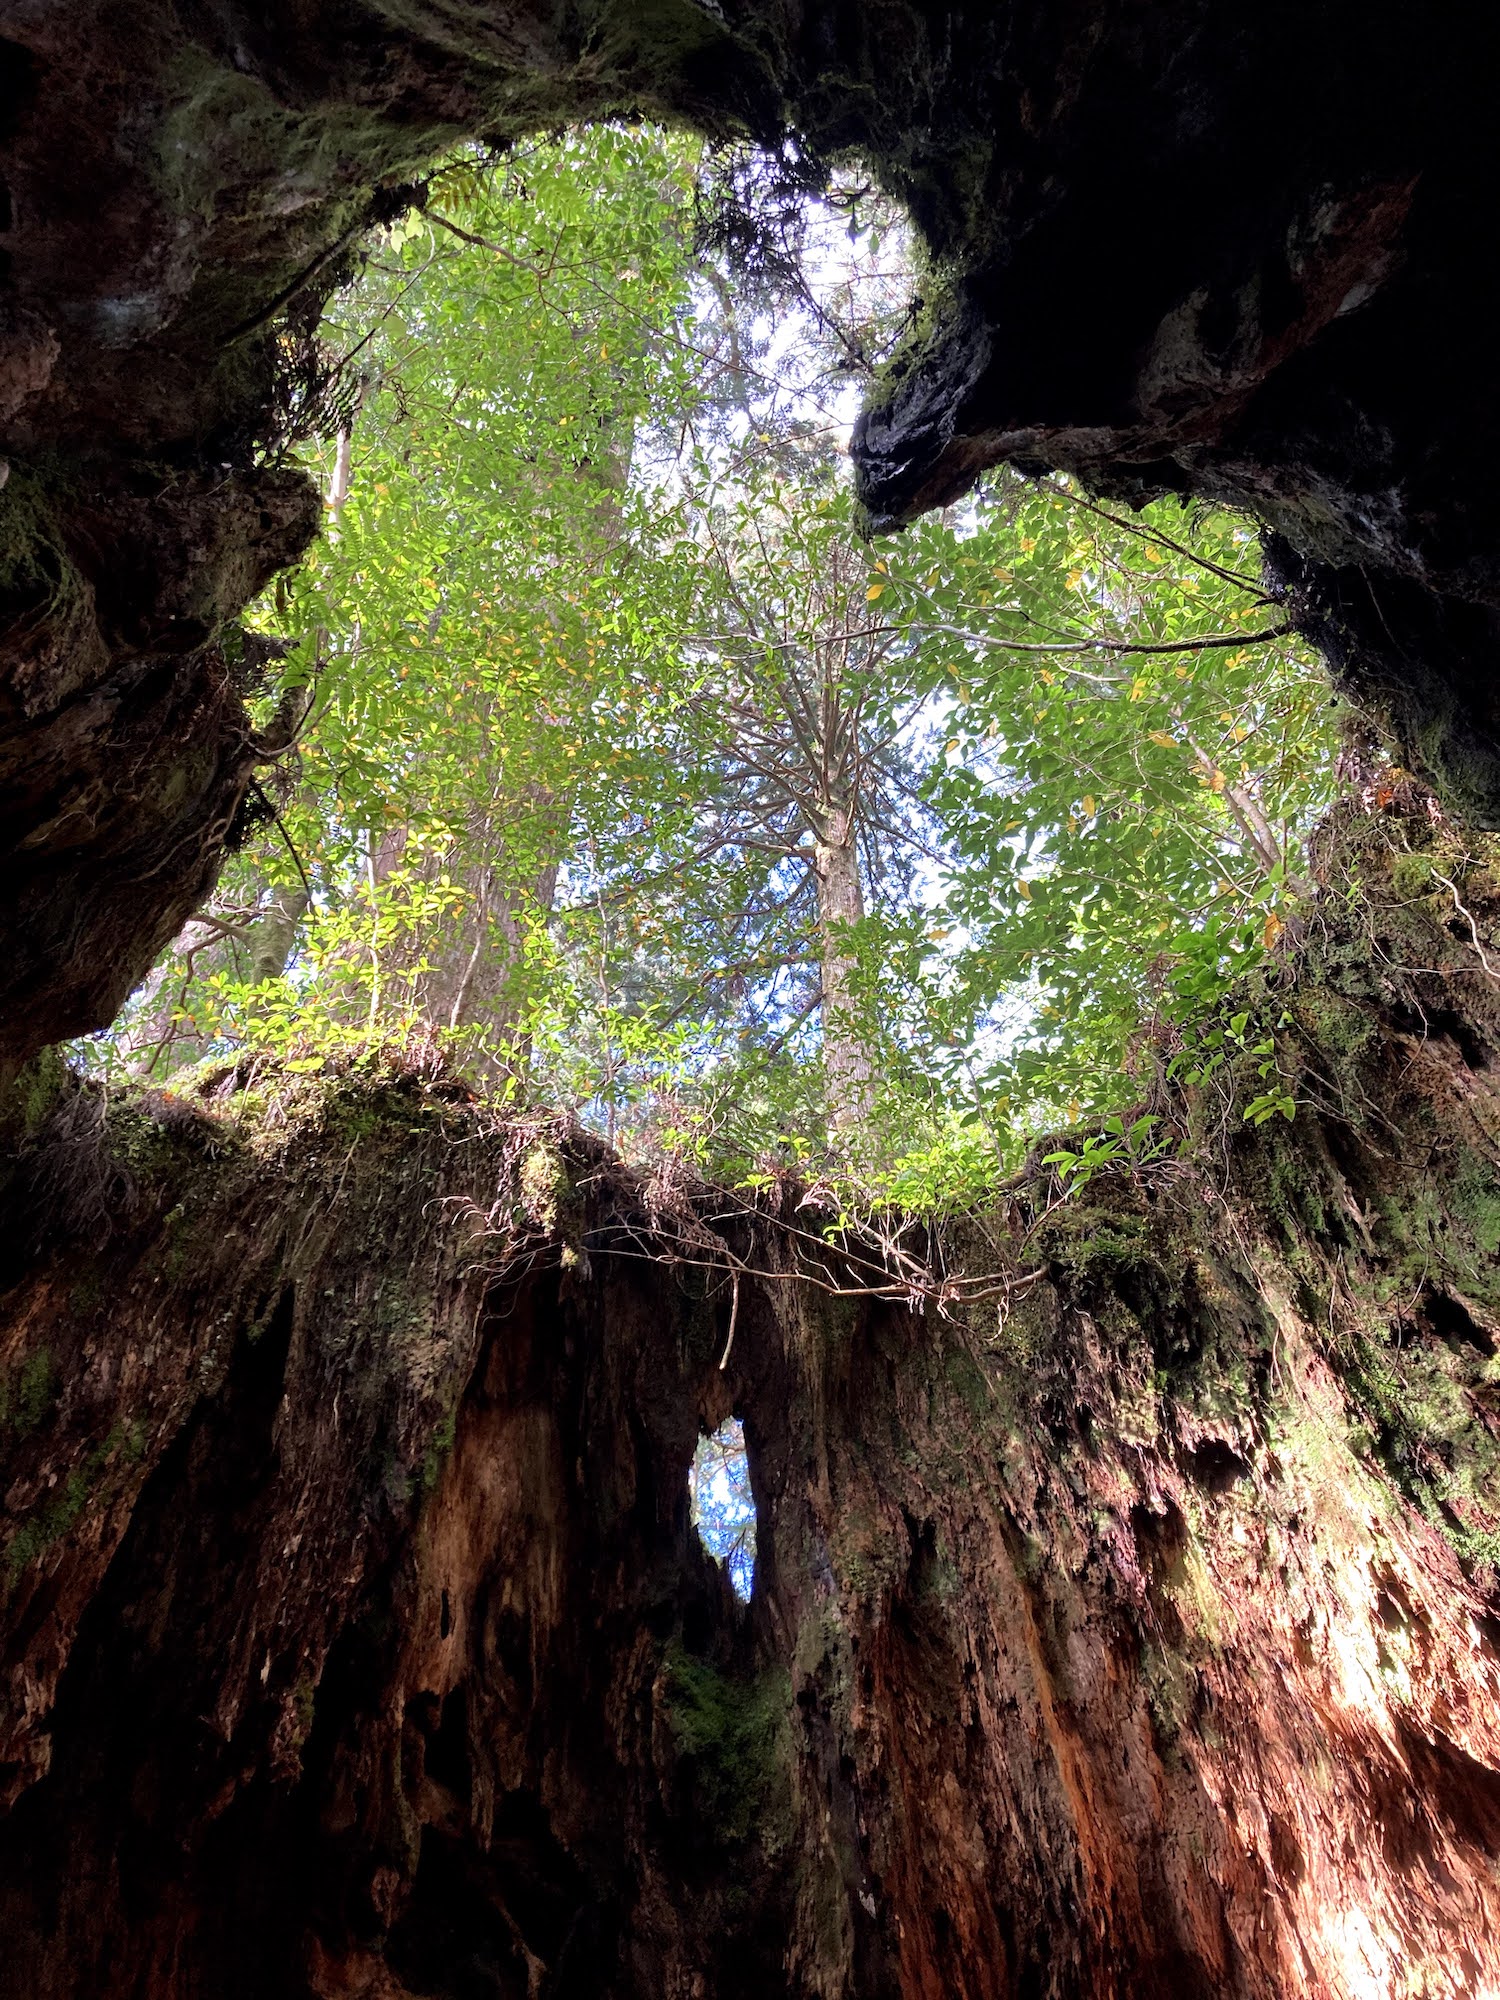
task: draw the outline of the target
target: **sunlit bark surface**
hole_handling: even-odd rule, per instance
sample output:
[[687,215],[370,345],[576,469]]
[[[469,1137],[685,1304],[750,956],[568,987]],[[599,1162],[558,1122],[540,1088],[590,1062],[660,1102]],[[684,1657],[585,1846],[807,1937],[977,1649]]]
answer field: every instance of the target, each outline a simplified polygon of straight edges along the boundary
[[829,810],[814,852],[821,951],[821,970],[823,1050],[831,1126],[844,1132],[867,1123],[873,1106],[873,1077],[860,1025],[858,1000],[854,984],[858,961],[847,930],[866,915],[852,812],[836,806]]

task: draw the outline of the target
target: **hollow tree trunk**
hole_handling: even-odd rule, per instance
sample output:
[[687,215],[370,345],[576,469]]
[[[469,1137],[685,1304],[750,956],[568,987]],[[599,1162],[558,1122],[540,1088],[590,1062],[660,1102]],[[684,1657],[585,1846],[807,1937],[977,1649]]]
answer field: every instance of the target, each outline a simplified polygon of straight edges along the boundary
[[[1373,903],[1328,902],[1319,946],[1269,997],[1304,1106],[1292,1125],[1252,1130],[1199,1106],[1208,1170],[1184,1161],[1099,1181],[1060,1207],[1043,1179],[1017,1186],[1009,1212],[946,1244],[947,1269],[1001,1274],[965,1308],[824,1295],[804,1282],[774,1199],[725,1230],[747,1265],[729,1369],[718,1368],[731,1301],[711,1233],[581,1137],[497,1123],[441,1080],[307,1081],[110,1106],[55,1073],[12,1099],[0,1369],[4,1390],[0,1991],[19,1996],[431,1996],[614,2000],[1215,1996],[1482,1995],[1500,1983],[1500,1634],[1495,1600],[1500,1004],[1423,842],[1426,817],[1353,825]],[[744,1609],[693,1536],[686,1493],[694,1436],[740,1409],[759,1512],[757,1585]],[[1486,938],[1500,916],[1500,879],[1471,866],[1462,897]]]

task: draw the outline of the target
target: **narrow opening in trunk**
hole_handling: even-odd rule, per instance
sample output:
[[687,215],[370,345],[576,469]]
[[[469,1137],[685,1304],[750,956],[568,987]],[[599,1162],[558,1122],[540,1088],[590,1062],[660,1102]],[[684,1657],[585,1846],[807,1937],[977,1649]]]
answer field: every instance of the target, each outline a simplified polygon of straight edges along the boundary
[[743,1428],[739,1418],[729,1418],[711,1434],[700,1437],[689,1476],[692,1517],[704,1547],[717,1560],[727,1565],[731,1585],[740,1601],[749,1601],[753,1585],[756,1543],[756,1516]]

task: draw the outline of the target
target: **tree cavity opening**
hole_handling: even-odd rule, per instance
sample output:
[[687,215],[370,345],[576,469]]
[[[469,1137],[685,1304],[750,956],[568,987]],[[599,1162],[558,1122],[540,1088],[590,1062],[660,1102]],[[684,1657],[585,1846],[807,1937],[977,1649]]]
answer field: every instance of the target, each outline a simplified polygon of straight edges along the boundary
[[756,1554],[756,1513],[742,1422],[732,1416],[709,1435],[700,1436],[689,1475],[689,1490],[693,1523],[706,1550],[727,1567],[732,1588],[740,1602],[748,1602],[752,1592]]

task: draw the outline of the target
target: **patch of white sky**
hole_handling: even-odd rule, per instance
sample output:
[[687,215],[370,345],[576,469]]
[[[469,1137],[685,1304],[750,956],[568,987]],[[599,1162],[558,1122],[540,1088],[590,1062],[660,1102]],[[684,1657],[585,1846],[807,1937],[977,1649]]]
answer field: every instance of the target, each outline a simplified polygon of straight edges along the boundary
[[741,1420],[730,1417],[714,1432],[699,1437],[689,1476],[689,1493],[692,1521],[706,1550],[727,1568],[732,1588],[742,1602],[748,1601],[752,1593],[756,1558],[756,1514],[747,1449]]
[[[910,227],[888,202],[866,191],[861,201],[854,176],[835,181],[829,200],[810,197],[805,204],[799,260],[803,291],[785,285],[772,304],[724,270],[705,268],[693,285],[694,344],[715,379],[742,372],[745,405],[720,416],[723,455],[752,442],[755,432],[795,424],[808,447],[845,455],[872,371],[900,331],[919,283],[919,264]],[[638,476],[668,492],[681,491],[676,474],[685,432],[669,419],[638,460]],[[726,310],[737,315],[734,352],[722,326]]]

